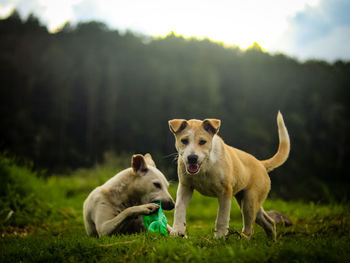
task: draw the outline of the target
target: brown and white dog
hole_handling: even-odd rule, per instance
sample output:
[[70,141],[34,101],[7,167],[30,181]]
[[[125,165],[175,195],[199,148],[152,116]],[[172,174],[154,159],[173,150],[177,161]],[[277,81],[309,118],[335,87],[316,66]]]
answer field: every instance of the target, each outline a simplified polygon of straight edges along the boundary
[[204,196],[218,197],[219,207],[216,220],[215,237],[219,238],[225,236],[228,232],[232,196],[235,197],[241,209],[243,222],[243,236],[250,237],[253,233],[253,223],[255,222],[262,226],[268,236],[273,239],[277,236],[275,222],[264,210],[262,205],[270,190],[271,183],[268,172],[283,164],[288,157],[290,149],[290,142],[288,133],[281,113],[278,112],[277,120],[279,137],[279,147],[277,152],[272,158],[262,161],[258,160],[253,156],[245,152],[227,145],[217,134],[221,124],[220,120],[215,119],[195,120],[174,119],[169,121],[169,127],[176,140],[175,146],[178,152],[178,170],[179,184],[177,192],[173,229],[170,234],[184,236],[186,228],[186,209],[191,199],[194,188]]
[[[174,208],[174,202],[168,191],[169,184],[165,177],[157,168],[150,154],[142,155],[138,154],[132,156],[131,167],[122,171],[113,177],[104,184],[94,189],[89,195],[85,201],[83,207],[83,213],[85,226],[87,234],[91,236],[100,236],[116,234],[125,234],[145,231],[145,227],[142,220],[142,215],[146,215],[154,213],[159,209],[158,205],[152,202],[157,201],[161,201],[163,210],[170,210]],[[168,231],[172,230],[169,225]]]

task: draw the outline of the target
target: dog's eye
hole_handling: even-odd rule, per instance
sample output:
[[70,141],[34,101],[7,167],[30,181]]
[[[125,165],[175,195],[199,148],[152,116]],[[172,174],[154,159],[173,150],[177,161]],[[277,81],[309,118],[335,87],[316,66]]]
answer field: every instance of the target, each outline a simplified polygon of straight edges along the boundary
[[199,145],[203,145],[207,143],[206,142],[205,140],[200,140],[199,143]]
[[156,188],[161,189],[161,184],[159,183],[155,183],[157,182],[153,183]]
[[189,139],[181,139],[181,142],[185,145],[187,145],[189,141],[187,140]]

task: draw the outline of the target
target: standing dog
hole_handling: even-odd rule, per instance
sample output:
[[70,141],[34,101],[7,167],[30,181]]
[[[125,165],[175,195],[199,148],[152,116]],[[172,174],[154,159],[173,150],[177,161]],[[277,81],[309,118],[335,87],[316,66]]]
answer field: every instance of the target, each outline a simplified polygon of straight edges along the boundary
[[163,174],[157,169],[153,160],[150,154],[143,156],[138,154],[132,156],[131,168],[125,169],[119,173],[102,185],[93,190],[84,202],[83,212],[85,227],[88,235],[93,236],[99,236],[123,233],[131,233],[144,231],[145,227],[142,221],[142,215],[146,215],[154,213],[159,209],[158,205],[151,202],[160,201],[164,210],[170,210],[174,208],[174,202],[168,191],[169,184]]
[[223,140],[217,135],[221,123],[218,119],[192,120],[175,119],[169,121],[169,127],[176,140],[175,146],[179,154],[178,165],[179,186],[178,186],[172,235],[184,235],[186,228],[186,209],[191,199],[194,188],[203,195],[219,198],[219,207],[216,221],[215,238],[224,237],[228,232],[232,196],[235,197],[241,209],[243,221],[243,235],[249,238],[253,233],[253,223],[255,222],[262,226],[268,236],[274,239],[276,235],[275,221],[263,210],[262,205],[270,190],[270,180],[268,172],[283,164],[288,157],[290,149],[290,142],[288,133],[281,113],[279,112],[277,118],[279,137],[279,147],[277,152],[272,158],[262,161],[257,160],[254,156],[225,144]]

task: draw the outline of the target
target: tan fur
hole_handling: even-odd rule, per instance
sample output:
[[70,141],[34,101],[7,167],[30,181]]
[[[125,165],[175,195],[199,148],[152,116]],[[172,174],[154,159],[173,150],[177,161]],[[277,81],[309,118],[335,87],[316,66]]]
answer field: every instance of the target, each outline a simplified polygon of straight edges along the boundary
[[[220,127],[220,120],[208,119],[202,121],[177,119],[169,121],[170,130],[174,133],[176,141],[175,146],[179,154],[178,163],[179,189],[178,187],[172,235],[184,235],[186,227],[186,207],[190,201],[194,189],[207,196],[217,197],[219,201],[219,208],[216,223],[215,237],[219,238],[227,234],[232,195],[236,198],[242,212],[243,224],[243,234],[249,238],[253,233],[253,223],[256,222],[263,227],[269,237],[276,238],[275,221],[263,210],[262,205],[270,190],[270,179],[267,172],[283,164],[288,157],[290,146],[288,133],[283,120],[282,115],[279,111],[277,118],[280,142],[278,151],[272,158],[262,161],[257,160],[254,156],[226,144],[217,134]],[[195,165],[190,160],[193,156],[197,157]]]
[[[158,210],[159,206],[151,202],[156,201],[161,201],[163,210],[171,210],[174,206],[174,202],[168,191],[169,184],[163,174],[157,169],[153,160],[150,154],[143,155],[132,155],[131,167],[122,171],[113,177],[104,184],[94,189],[85,200],[83,208],[83,212],[85,227],[88,235],[93,236],[99,236],[116,234],[121,233],[130,233],[139,232],[145,230],[141,216],[150,214]],[[168,226],[168,230],[172,229]]]

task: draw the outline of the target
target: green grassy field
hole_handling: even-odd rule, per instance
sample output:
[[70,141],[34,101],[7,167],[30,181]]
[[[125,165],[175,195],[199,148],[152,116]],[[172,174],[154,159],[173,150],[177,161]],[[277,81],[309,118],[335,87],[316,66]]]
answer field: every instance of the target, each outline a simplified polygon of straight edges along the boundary
[[[150,262],[350,262],[350,209],[347,203],[336,203],[324,205],[300,201],[288,202],[281,200],[266,200],[265,205],[266,210],[274,209],[284,213],[292,219],[294,225],[288,228],[281,226],[277,227],[278,236],[276,241],[269,241],[260,226],[255,226],[255,233],[249,241],[242,239],[236,231],[240,231],[242,227],[240,211],[235,203],[231,206],[230,234],[224,239],[214,240],[213,235],[217,209],[217,199],[207,198],[195,193],[188,209],[187,226],[188,239],[169,237],[145,233],[134,235],[97,238],[88,237],[84,229],[82,215],[82,204],[89,192],[117,172],[119,167],[125,167],[123,163],[111,163],[88,170],[78,170],[70,176],[56,176],[45,179],[38,179],[38,175],[15,165],[7,159],[2,158],[0,164],[0,175],[2,180],[0,202],[0,262]],[[171,225],[173,218],[173,211],[165,212]],[[177,185],[173,184],[169,190],[174,198]]]

